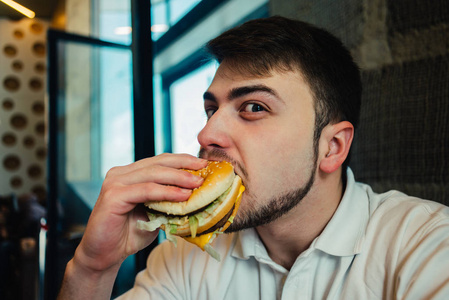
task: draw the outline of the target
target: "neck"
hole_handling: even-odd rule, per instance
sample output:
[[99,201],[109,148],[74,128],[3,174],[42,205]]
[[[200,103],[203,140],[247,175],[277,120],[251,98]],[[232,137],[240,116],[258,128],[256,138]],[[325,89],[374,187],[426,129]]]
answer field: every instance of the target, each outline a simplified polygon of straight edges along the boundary
[[289,212],[275,221],[263,226],[257,227],[256,229],[270,256],[275,262],[281,265],[288,270],[292,267],[298,256],[303,252],[309,248],[314,239],[318,237],[324,229],[332,217],[338,206],[342,197],[344,187],[341,177],[325,175],[320,174],[308,195],[295,207]]

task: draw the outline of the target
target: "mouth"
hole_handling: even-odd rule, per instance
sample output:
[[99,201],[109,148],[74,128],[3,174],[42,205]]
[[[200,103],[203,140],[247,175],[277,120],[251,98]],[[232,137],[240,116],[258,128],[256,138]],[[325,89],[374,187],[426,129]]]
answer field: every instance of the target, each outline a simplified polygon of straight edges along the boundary
[[206,150],[205,148],[201,148],[199,152],[198,157],[204,159],[214,161],[220,161],[224,160],[227,161],[232,164],[234,168],[234,172],[241,177],[243,183],[244,185],[247,180],[248,182],[248,174],[244,166],[228,154],[225,150],[217,148],[213,148],[210,150]]

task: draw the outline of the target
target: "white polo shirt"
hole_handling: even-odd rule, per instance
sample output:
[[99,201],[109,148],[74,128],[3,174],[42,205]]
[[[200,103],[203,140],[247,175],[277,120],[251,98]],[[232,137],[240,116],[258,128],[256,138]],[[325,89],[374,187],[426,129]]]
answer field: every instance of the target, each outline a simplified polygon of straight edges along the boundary
[[134,287],[119,299],[233,299],[362,299],[449,299],[449,208],[438,203],[410,197],[396,191],[380,194],[374,193],[369,186],[355,182],[352,172],[348,168],[348,179],[344,196],[336,212],[320,236],[315,239],[309,248],[299,256],[290,271],[272,261],[254,229],[247,230],[239,233],[222,235],[215,240],[213,246],[222,255],[219,263],[195,246],[180,239],[176,248],[169,242],[162,243],[150,254],[146,269],[137,275]]

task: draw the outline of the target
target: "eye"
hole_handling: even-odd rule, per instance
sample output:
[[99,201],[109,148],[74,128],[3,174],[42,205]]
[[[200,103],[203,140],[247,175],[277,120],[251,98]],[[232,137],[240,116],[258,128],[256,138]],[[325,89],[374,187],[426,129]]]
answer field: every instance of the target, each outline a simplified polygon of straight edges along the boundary
[[245,112],[254,113],[263,111],[267,111],[266,110],[262,105],[255,103],[248,103],[243,107],[243,111]]
[[241,109],[241,113],[254,113],[267,112],[268,110],[264,105],[257,103],[252,102],[248,102],[243,104]]
[[213,107],[207,107],[205,108],[205,112],[207,119],[208,120],[209,120],[217,110],[217,108]]
[[248,120],[257,120],[265,117],[267,112],[269,112],[269,110],[265,105],[257,103],[252,102],[249,102],[245,103],[241,106],[240,113],[242,117]]

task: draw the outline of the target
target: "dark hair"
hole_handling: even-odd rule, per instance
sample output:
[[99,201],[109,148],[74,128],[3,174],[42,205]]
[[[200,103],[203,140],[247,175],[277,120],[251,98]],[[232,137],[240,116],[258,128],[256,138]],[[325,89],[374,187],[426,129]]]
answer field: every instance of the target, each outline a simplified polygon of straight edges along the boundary
[[[315,146],[317,145],[322,129],[328,124],[345,120],[351,122],[356,129],[358,123],[361,100],[361,82],[359,69],[354,62],[350,53],[343,45],[341,41],[326,31],[301,21],[293,20],[278,16],[252,20],[225,32],[207,43],[206,50],[220,63],[225,61],[229,67],[239,72],[253,76],[267,76],[273,71],[300,71],[311,88],[315,101],[316,122],[315,127]],[[343,164],[344,168],[349,162],[349,156]]]

